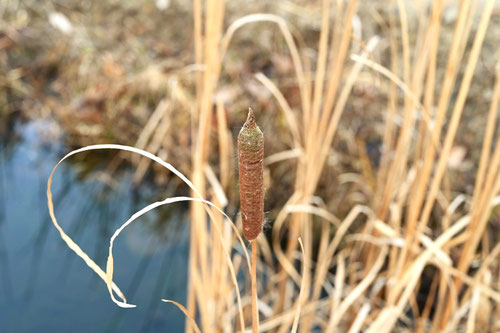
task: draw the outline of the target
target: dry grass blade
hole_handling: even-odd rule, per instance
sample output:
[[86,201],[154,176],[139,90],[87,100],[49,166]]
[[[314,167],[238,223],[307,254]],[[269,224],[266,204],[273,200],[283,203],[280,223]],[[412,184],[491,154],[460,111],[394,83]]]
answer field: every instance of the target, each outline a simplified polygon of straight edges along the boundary
[[497,115],[497,111],[499,103],[500,95],[500,63],[497,63],[497,67],[496,78],[492,99],[488,115],[483,143],[481,153],[475,186],[474,188],[473,201],[472,205],[475,206],[479,197],[479,193],[483,186],[483,182],[486,170],[490,156],[491,145],[493,137]]
[[228,203],[228,200],[226,195],[212,168],[208,165],[206,165],[204,171],[205,169],[205,175],[210,184],[211,185],[214,192],[221,207],[226,207]]
[[[47,193],[49,213],[54,225],[58,230],[62,238],[68,246],[71,249],[80,257],[84,260],[87,265],[106,282],[106,275],[102,269],[69,237],[59,225],[55,216],[54,207],[52,198],[51,187],[54,174],[58,167],[63,161],[72,156],[79,153],[92,150],[107,149],[123,150],[133,152],[149,158],[157,162],[175,174],[180,178],[197,193],[198,193],[192,184],[183,174],[178,171],[170,164],[165,162],[158,157],[154,155],[139,149],[131,147],[111,144],[104,144],[102,145],[97,145],[81,148],[73,151],[64,156],[56,165],[53,169],[49,177],[47,187]],[[126,300],[123,294],[116,285],[112,284],[113,285],[112,289],[116,292],[121,299],[124,307],[134,307],[126,303]]]
[[370,271],[368,273],[363,279],[347,296],[340,304],[338,308],[333,314],[328,323],[327,331],[331,333],[338,324],[348,309],[365,291],[369,286],[376,278],[378,273],[382,267],[386,258],[388,249],[385,245],[380,251],[376,260]]
[[[89,146],[71,152],[64,156],[55,166],[48,180],[47,193],[49,210],[53,223],[60,233],[63,239],[73,251],[85,261],[106,283],[112,299],[118,305],[126,308],[135,307],[135,305],[128,304],[125,297],[112,281],[114,264],[113,261],[112,250],[113,242],[122,230],[140,216],[153,209],[159,206],[175,202],[184,201],[197,201],[213,207],[223,215],[230,221],[230,219],[222,210],[212,203],[201,198],[181,197],[173,198],[169,198],[163,201],[154,203],[144,208],[136,213],[119,228],[115,232],[110,241],[109,253],[108,257],[106,273],[98,266],[88,256],[63,230],[59,225],[55,217],[51,191],[51,187],[53,176],[58,166],[69,157],[82,152],[94,150],[109,149],[127,151],[139,154],[152,160],[158,163],[172,172],[185,182],[191,189],[194,193],[199,193],[192,183],[180,172],[171,165],[160,158],[148,152],[133,147],[109,144]],[[220,241],[225,252],[227,263],[231,272],[232,281],[236,289],[240,313],[240,322],[242,327],[244,327],[243,313],[236,275],[229,253],[225,247],[224,242],[220,228],[214,223],[215,228],[218,233]],[[250,267],[249,257],[243,242],[235,226],[231,222],[231,225],[237,236],[244,250],[249,266]],[[115,291],[122,300],[118,302],[111,291]],[[208,214],[211,215],[210,209]]]
[[337,227],[340,225],[340,220],[335,216],[325,209],[317,207],[310,205],[286,205],[284,210],[288,213],[296,213],[300,212],[318,216],[321,217],[333,225]]
[[452,114],[452,118],[448,125],[449,127],[446,135],[444,144],[433,180],[430,186],[429,194],[422,212],[421,220],[424,221],[419,228],[420,232],[426,223],[430,215],[433,204],[445,170],[447,165],[448,158],[455,136],[461,116],[476,64],[479,56],[486,31],[493,8],[494,1],[488,1],[485,6],[478,30],[475,37],[472,48],[466,68],[464,76]]
[[363,324],[363,323],[366,319],[371,309],[371,307],[369,303],[364,303],[357,315],[348,332],[349,333],[357,333],[361,331]]
[[[281,240],[279,236],[284,223],[289,214],[283,208],[279,213],[273,225],[273,244],[276,257],[284,271],[292,278],[297,285],[300,285],[300,275],[295,268],[291,261],[283,251],[279,245]],[[299,194],[295,194],[287,201],[286,205],[293,205],[297,203],[300,198]],[[280,278],[284,279],[283,274]]]
[[[326,159],[328,150],[332,142],[349,96],[362,68],[361,64],[357,63],[351,70],[344,85],[342,90],[340,92],[338,99],[332,112],[331,118],[329,122],[321,122],[321,125],[326,125],[326,130],[324,133],[324,138],[319,145],[320,149],[320,153],[315,155],[317,164],[313,176],[313,184],[317,184]],[[379,41],[379,37],[373,37],[368,41],[364,57],[369,52],[373,52]]]
[[333,295],[331,299],[330,318],[333,318],[335,312],[338,308],[341,301],[344,289],[345,277],[345,271],[346,273],[345,264],[345,257],[344,252],[340,252],[337,258],[337,272],[335,276],[335,287]]
[[[377,63],[369,59],[365,56],[361,56],[353,54],[351,56],[351,60],[362,64],[376,71],[384,76],[392,82],[399,88],[404,92],[405,96],[411,99],[411,102],[415,104],[422,112],[422,119],[423,119],[427,129],[430,133],[432,123],[431,118],[429,112],[420,102],[418,98],[406,84],[393,73],[388,69]],[[438,141],[431,142],[435,145],[438,150],[441,148]]]
[[[409,300],[419,280],[422,271],[431,258],[433,253],[431,249],[427,249],[416,258],[413,263],[405,272],[402,278],[393,286],[396,295],[399,295],[400,291],[404,289],[397,303],[397,306],[389,305],[385,307],[375,321],[373,321],[367,330],[368,333],[383,332],[390,332]],[[435,247],[440,248],[454,236],[469,224],[470,220],[470,216],[465,216],[454,224],[435,240]]]
[[161,120],[164,116],[168,107],[168,103],[167,100],[162,100],[158,105],[139,135],[137,140],[135,146],[140,149],[144,149],[146,147],[147,143],[152,135],[153,135]]
[[269,156],[265,157],[264,162],[264,166],[268,166],[275,163],[281,162],[286,160],[299,158],[303,155],[303,151],[300,149],[297,148],[293,149],[279,152]]
[[163,302],[167,303],[171,303],[178,307],[184,314],[189,320],[193,326],[195,331],[198,333],[201,333],[201,331],[196,323],[196,322],[193,317],[191,317],[187,309],[181,304],[172,300],[162,299]]
[[[107,282],[106,278],[106,274],[85,252],[67,235],[59,224],[55,216],[54,209],[53,200],[51,191],[52,177],[56,169],[54,169],[49,179],[47,187],[48,208],[51,219],[54,225],[59,232],[61,237],[65,242],[69,248],[75,252],[103,281]],[[126,299],[124,295],[118,287],[112,282],[112,289],[122,300],[125,305],[126,303]],[[129,305],[127,307],[135,307]]]
[[309,94],[308,91],[303,67],[298,50],[291,32],[290,31],[285,20],[277,15],[269,14],[263,14],[251,14],[238,19],[230,25],[221,41],[221,54],[223,58],[226,53],[231,40],[235,32],[240,28],[250,23],[263,22],[269,22],[277,24],[288,46],[296,72],[298,83],[301,88],[300,90],[302,103],[304,109],[308,109],[307,102]]
[[291,108],[282,94],[273,82],[266,77],[263,73],[255,73],[255,78],[263,84],[273,95],[276,99],[280,105],[284,113],[285,117],[290,129],[294,142],[296,149],[302,146],[300,145],[300,136],[296,118]]
[[[297,302],[297,306],[292,327],[291,332],[295,333],[297,332],[300,315],[303,301],[303,291],[305,287],[305,281],[306,280],[302,279],[299,293],[299,297]],[[299,237],[298,241],[300,245],[302,254],[303,268],[303,272],[307,266],[306,262],[307,258],[305,254],[304,248],[302,242],[302,241]]]
[[[228,216],[214,204],[210,201],[188,197],[172,197],[164,200],[153,203],[147,206],[135,213],[123,224],[115,231],[110,240],[106,274],[106,280],[112,300],[118,305],[122,307],[130,307],[130,304],[125,304],[116,300],[111,292],[111,287],[113,275],[114,263],[113,255],[112,253],[114,241],[125,228],[140,217],[155,208],[173,203],[190,201],[193,202],[200,202],[215,208],[220,213],[225,216],[227,220],[230,220]],[[237,298],[240,299],[239,291],[236,279],[234,268],[228,251],[225,247],[220,230],[218,228],[221,243],[224,249],[229,267],[233,275],[233,281],[237,294]],[[241,300],[239,301],[241,318],[243,318]],[[219,227],[214,223],[215,228]]]

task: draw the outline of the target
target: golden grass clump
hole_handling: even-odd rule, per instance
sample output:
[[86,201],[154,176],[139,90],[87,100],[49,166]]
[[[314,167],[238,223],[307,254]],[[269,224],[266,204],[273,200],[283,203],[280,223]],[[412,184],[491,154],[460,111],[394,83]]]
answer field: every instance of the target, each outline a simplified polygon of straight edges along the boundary
[[[187,315],[186,332],[246,332],[250,319],[260,332],[456,332],[497,332],[500,328],[500,240],[495,234],[500,198],[500,144],[497,115],[500,96],[500,65],[494,72],[484,64],[498,63],[500,53],[485,54],[485,44],[491,45],[499,26],[491,17],[495,10],[495,0],[450,2],[443,0],[424,2],[395,1],[362,3],[356,0],[304,2],[278,2],[270,7],[284,14],[256,13],[244,16],[222,0],[193,0],[194,68],[191,82],[177,82],[158,106],[137,142],[147,149],[146,138],[154,138],[152,147],[157,150],[162,137],[176,130],[169,117],[185,117],[190,127],[190,179],[176,173],[190,188],[190,246],[188,293],[186,308],[174,302]],[[263,150],[263,138],[251,110],[238,138],[238,149],[243,236],[252,241],[252,261],[230,214],[236,210],[232,130],[241,120],[226,89],[246,81],[235,96],[266,96],[259,119],[266,136],[266,157]],[[281,60],[270,62],[282,72],[259,68],[242,79],[224,66],[233,65],[239,50],[230,48],[245,31],[255,39],[271,30]],[[66,238],[58,227],[64,240],[107,283],[111,296],[118,294],[122,306],[128,303],[112,279],[112,265],[103,271]],[[272,229],[265,237],[257,237],[262,231],[264,184],[267,180],[267,194],[281,204],[271,207]],[[301,29],[307,21],[316,28],[306,39],[292,23],[293,17]],[[489,88],[487,103],[477,103],[471,93]],[[477,88],[481,80],[495,76],[495,85]],[[469,153],[456,161],[456,151],[464,145]],[[252,280],[237,280],[238,273],[251,271]],[[142,155],[165,166],[160,157]],[[287,192],[275,193],[286,182]],[[141,176],[148,164],[139,164]],[[481,142],[466,141],[473,135]]]

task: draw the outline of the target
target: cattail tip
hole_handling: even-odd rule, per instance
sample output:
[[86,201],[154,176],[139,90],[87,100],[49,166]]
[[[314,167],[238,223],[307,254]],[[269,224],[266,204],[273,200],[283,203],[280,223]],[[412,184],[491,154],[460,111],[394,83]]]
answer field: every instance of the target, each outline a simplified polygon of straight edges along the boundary
[[248,127],[252,127],[256,126],[255,117],[253,110],[249,107],[249,111],[248,114],[247,119],[244,125]]

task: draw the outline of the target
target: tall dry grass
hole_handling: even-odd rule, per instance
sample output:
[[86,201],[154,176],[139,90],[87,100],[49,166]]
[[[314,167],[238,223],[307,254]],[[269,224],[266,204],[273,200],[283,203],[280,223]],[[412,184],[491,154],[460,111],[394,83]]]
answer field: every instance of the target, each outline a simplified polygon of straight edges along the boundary
[[[228,27],[227,39],[222,39],[222,55],[226,52],[231,37],[237,29],[251,29],[250,23],[269,21],[277,24],[290,50],[301,98],[300,111],[294,110],[274,82],[260,72],[255,76],[273,95],[283,112],[293,140],[291,157],[296,159],[295,189],[274,224],[272,232],[273,243],[264,245],[274,250],[278,263],[261,270],[271,275],[259,294],[269,296],[260,300],[270,307],[260,329],[286,332],[292,328],[294,310],[302,308],[298,329],[306,333],[314,328],[329,331],[369,332],[390,331],[405,322],[419,331],[455,330],[462,325],[473,332],[478,324],[493,329],[494,320],[480,322],[477,309],[481,297],[497,302],[500,295],[491,282],[499,278],[493,258],[498,250],[492,245],[482,252],[482,259],[489,258],[474,275],[467,275],[481,240],[488,242],[484,234],[492,205],[499,190],[495,182],[499,170],[497,149],[490,155],[499,96],[497,86],[494,91],[472,200],[463,217],[454,213],[464,196],[443,198],[443,181],[494,4],[492,0],[480,5],[476,2],[462,1],[458,7],[458,14],[447,54],[439,51],[445,2],[431,2],[428,13],[421,7],[417,21],[408,19],[408,2],[394,1],[397,12],[389,11],[387,22],[390,65],[386,68],[372,58],[380,42],[377,36],[363,42],[353,35],[352,23],[359,5],[357,1],[325,1],[321,2],[321,29],[314,60],[303,58],[287,23],[275,15],[257,14],[239,19]],[[344,219],[336,218],[317,204],[316,191],[342,115],[361,72],[367,68],[381,76],[380,89],[387,97],[381,161],[375,171],[371,205],[353,207]],[[298,236],[303,239],[305,255],[310,263],[301,273],[297,269]],[[416,299],[421,284],[431,284],[424,308],[420,310]],[[435,219],[432,233],[428,231],[432,210],[442,210]],[[430,279],[423,280],[424,271],[431,265],[436,270]],[[347,233],[358,233],[347,245],[340,246]],[[355,230],[349,230],[355,220],[363,219],[363,226]],[[447,57],[445,68],[438,68],[438,57]],[[362,46],[362,54],[352,54],[354,43]],[[272,258],[263,258],[262,266],[273,262]],[[214,104],[199,97],[198,104]],[[463,318],[451,318],[460,309]],[[458,259],[449,257],[460,248]],[[287,246],[281,248],[285,236]]]
[[[292,105],[281,91],[279,83],[262,73],[255,73],[255,79],[269,91],[282,112],[290,133],[289,149],[269,157],[266,163],[295,163],[294,189],[273,222],[271,241],[262,236],[257,239],[261,253],[257,267],[260,317],[260,331],[287,332],[381,332],[404,331],[427,332],[494,332],[500,330],[500,244],[494,244],[487,233],[492,210],[500,203],[500,140],[496,120],[500,95],[499,70],[491,97],[484,136],[477,168],[473,193],[458,193],[449,191],[449,165],[473,78],[480,57],[495,1],[460,1],[451,38],[444,34],[444,12],[448,2],[437,0],[416,8],[401,0],[387,2],[395,8],[384,13],[374,9],[372,14],[383,28],[381,35],[362,38],[352,31],[361,2],[321,0],[321,27],[314,57],[306,53],[299,34],[284,18],[271,14],[253,14],[224,25],[225,5],[223,0],[193,0],[193,8],[196,99],[191,101],[182,94],[173,94],[172,100],[190,114],[192,135],[192,196],[191,217],[188,295],[186,309],[177,304],[187,314],[186,331],[221,332],[248,331],[251,314],[249,279],[236,281],[237,274],[249,276],[250,262],[246,248],[228,218],[221,213],[228,204],[233,168],[233,139],[225,112],[242,112],[216,99],[218,83],[231,42],[239,29],[266,28],[278,31],[288,49],[295,73],[300,105]],[[367,203],[352,204],[343,216],[336,216],[327,198],[318,196],[318,184],[334,184],[333,180],[322,178],[332,156],[342,117],[354,98],[352,91],[361,80],[369,83],[387,102],[379,110],[384,119],[380,124],[381,155],[379,164],[368,158],[365,141],[358,141],[356,148],[362,167],[358,175],[343,176],[366,187]],[[119,292],[108,273],[93,267],[113,291]],[[157,112],[174,112],[165,104],[160,104]],[[257,118],[267,110],[255,110]],[[441,43],[450,44],[447,49],[440,48]]]

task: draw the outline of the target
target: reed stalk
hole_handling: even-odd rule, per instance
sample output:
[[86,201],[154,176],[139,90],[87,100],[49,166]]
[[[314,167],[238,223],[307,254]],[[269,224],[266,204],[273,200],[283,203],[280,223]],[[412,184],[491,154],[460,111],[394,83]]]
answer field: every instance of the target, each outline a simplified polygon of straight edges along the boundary
[[258,305],[256,279],[257,253],[257,244],[256,239],[262,231],[263,220],[264,200],[263,166],[264,152],[264,139],[263,134],[256,123],[253,111],[249,109],[248,117],[239,134],[238,139],[238,156],[240,187],[240,192],[241,214],[243,226],[243,233],[246,239],[252,242],[252,264],[251,279],[252,301],[252,327],[254,333],[258,332],[259,321],[258,318]]

